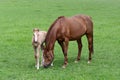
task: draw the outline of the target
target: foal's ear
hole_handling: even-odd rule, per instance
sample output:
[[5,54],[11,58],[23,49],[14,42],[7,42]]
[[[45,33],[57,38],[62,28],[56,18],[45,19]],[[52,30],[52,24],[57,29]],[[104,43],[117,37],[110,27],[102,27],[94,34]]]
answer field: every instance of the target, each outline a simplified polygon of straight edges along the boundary
[[39,29],[38,28],[34,28],[33,31],[33,32],[38,31],[39,33]]

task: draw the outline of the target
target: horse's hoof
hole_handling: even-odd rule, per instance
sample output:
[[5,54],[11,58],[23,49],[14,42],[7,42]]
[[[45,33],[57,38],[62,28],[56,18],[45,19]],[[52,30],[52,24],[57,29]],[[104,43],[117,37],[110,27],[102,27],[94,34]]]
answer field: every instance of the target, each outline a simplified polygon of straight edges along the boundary
[[75,62],[76,63],[78,63],[77,59]]
[[53,66],[53,63],[50,65]]
[[90,62],[92,61],[88,61],[88,64],[92,63]]
[[37,66],[37,70],[39,70],[39,66]]
[[67,66],[63,65],[62,68],[65,69],[66,67]]

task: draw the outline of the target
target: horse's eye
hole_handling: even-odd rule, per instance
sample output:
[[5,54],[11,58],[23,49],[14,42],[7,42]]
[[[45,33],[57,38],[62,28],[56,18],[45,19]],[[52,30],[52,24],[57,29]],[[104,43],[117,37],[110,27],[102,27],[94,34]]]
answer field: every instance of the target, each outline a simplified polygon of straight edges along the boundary
[[48,57],[46,55],[42,55],[46,58]]
[[47,58],[48,58],[48,56],[44,56]]

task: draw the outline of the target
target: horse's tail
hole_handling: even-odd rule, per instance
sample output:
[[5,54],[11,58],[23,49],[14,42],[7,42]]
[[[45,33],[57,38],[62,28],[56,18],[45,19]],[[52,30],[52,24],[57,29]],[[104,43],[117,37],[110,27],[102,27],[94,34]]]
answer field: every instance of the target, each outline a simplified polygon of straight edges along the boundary
[[91,18],[93,17],[89,16],[88,15],[89,19],[93,19]]
[[92,54],[94,54],[94,44],[93,42],[92,50]]
[[92,54],[94,54],[94,41],[93,32],[92,35]]

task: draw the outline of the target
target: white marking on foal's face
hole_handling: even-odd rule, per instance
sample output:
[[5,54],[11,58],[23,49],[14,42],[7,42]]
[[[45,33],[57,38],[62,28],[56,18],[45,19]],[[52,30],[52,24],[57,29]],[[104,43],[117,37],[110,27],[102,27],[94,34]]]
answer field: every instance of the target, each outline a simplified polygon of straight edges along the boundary
[[35,42],[37,42],[38,38],[37,33],[35,31],[34,36]]

